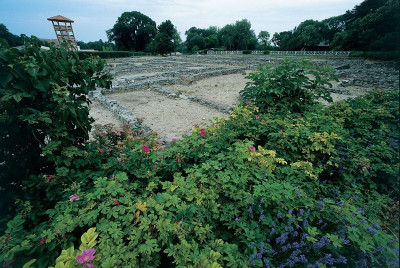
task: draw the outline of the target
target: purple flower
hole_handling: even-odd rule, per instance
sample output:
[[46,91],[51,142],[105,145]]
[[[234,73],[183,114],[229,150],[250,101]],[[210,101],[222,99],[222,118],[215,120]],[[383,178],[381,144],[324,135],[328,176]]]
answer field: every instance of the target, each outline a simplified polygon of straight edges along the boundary
[[94,259],[95,258],[94,255],[96,251],[95,249],[84,249],[82,252],[82,254],[77,256],[77,258],[76,258],[79,263],[83,263],[88,262]]
[[304,213],[304,210],[302,209],[300,209],[299,212],[302,217]]
[[73,196],[72,194],[69,198],[70,203],[71,202],[78,201],[79,200],[79,196],[75,194]]
[[308,261],[306,257],[304,256],[306,255],[300,255],[300,262],[305,263],[309,262]]
[[373,229],[374,228],[378,230],[382,229],[381,228],[378,224],[374,223],[373,225]]
[[84,264],[82,268],[94,268],[94,265],[92,264],[87,263],[85,264]]
[[237,218],[235,218],[235,222],[238,222],[240,220]]
[[365,230],[369,233],[373,235],[377,234],[377,232],[373,229],[371,227],[367,227]]
[[249,149],[251,151],[255,151],[257,149],[253,146],[250,146]]
[[250,213],[252,213],[252,208],[253,207],[249,206],[248,211]]

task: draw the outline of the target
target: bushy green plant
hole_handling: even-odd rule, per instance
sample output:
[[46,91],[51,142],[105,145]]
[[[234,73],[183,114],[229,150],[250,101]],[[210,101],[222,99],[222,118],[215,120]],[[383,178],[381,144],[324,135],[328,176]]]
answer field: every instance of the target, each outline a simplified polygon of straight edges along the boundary
[[[110,86],[109,76],[101,72],[104,66],[104,62],[98,58],[92,58],[81,61],[75,52],[68,51],[67,47],[58,48],[51,46],[49,51],[41,51],[39,39],[33,37],[25,39],[25,47],[22,51],[12,48],[0,47],[0,152],[0,183],[2,201],[7,203],[11,200],[10,196],[21,191],[22,181],[33,175],[62,173],[74,157],[81,156],[84,152],[80,150],[87,139],[93,121],[89,116],[88,106],[89,102],[87,95],[90,90],[94,90],[96,86],[105,87]],[[40,199],[47,195],[46,192],[39,192],[29,189],[24,195]],[[7,209],[3,208],[1,213],[7,213]],[[46,197],[52,199],[54,196]]]
[[268,65],[259,68],[257,72],[251,73],[246,77],[252,81],[247,83],[245,89],[240,92],[244,102],[250,101],[260,108],[262,112],[266,112],[270,110],[298,112],[302,112],[309,109],[321,99],[328,101],[332,101],[330,94],[325,88],[325,86],[333,87],[329,80],[337,79],[332,73],[332,68],[313,66],[310,61],[304,60],[298,61],[285,59],[281,65],[275,67]]
[[243,50],[242,53],[245,54],[251,54],[251,50]]
[[268,50],[264,50],[263,53],[265,55],[269,55],[270,53],[270,51]]
[[[132,130],[127,125],[118,130],[111,125],[95,126],[94,141],[80,145],[62,166],[46,169],[24,181],[26,187],[43,194],[33,199],[26,190],[26,197],[17,201],[18,208],[13,219],[7,222],[0,240],[0,262],[9,267],[51,266],[62,267],[84,263],[104,267],[157,267],[161,266],[196,267],[333,267],[338,266],[361,267],[397,267],[399,262],[398,249],[398,220],[387,215],[398,213],[398,201],[399,144],[397,135],[399,130],[398,91],[384,91],[376,90],[356,99],[335,103],[328,107],[309,103],[307,109],[274,112],[275,108],[257,107],[254,100],[235,108],[228,118],[214,119],[211,125],[195,125],[190,135],[163,148],[155,133],[146,133],[139,129]],[[307,72],[301,69],[293,75],[309,86],[313,83],[303,77]],[[95,244],[96,258],[88,250]],[[74,250],[82,244],[85,248]]]
[[[375,91],[353,101],[336,103],[331,107],[317,106],[311,111],[300,114],[261,113],[254,104],[237,107],[229,118],[215,119],[211,126],[194,126],[192,135],[180,141],[174,141],[164,149],[153,135],[127,129],[114,129],[110,126],[98,127],[95,131],[95,142],[87,145],[85,158],[73,160],[73,166],[67,176],[74,182],[65,186],[62,198],[45,213],[50,220],[28,230],[23,227],[25,221],[23,213],[10,222],[1,245],[3,262],[17,256],[15,263],[35,258],[40,265],[54,265],[58,255],[72,245],[79,246],[77,239],[89,228],[95,227],[98,234],[96,252],[101,258],[97,264],[104,267],[137,266],[157,267],[162,264],[192,267],[299,266],[397,266],[398,258],[398,225],[385,218],[391,212],[393,201],[387,193],[396,186],[381,178],[394,177],[398,170],[398,141],[391,140],[399,125],[392,115],[398,102],[398,91]],[[45,183],[58,184],[59,176]],[[25,215],[36,213],[25,206]],[[358,117],[365,113],[362,125]],[[375,132],[381,134],[370,141]]]
[[112,58],[130,57],[132,56],[132,52],[126,51],[77,51],[78,55],[81,60],[89,58],[94,56],[95,57],[99,57],[103,59]]

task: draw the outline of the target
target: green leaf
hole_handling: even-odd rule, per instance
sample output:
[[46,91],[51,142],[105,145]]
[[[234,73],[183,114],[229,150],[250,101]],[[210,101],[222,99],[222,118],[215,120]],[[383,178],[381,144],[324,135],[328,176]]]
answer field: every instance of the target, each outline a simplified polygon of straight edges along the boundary
[[0,72],[0,84],[1,88],[7,88],[8,83],[13,79],[13,76],[9,73],[4,72]]
[[23,268],[31,268],[31,265],[36,262],[36,259],[33,259],[23,265]]

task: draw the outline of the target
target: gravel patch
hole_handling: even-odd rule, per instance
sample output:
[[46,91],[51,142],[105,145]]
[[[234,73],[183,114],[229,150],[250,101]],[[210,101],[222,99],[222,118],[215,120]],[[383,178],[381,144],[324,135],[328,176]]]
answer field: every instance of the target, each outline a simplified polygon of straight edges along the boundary
[[[213,77],[201,80],[196,82],[191,85],[176,85],[164,86],[164,88],[180,93],[191,96],[195,96],[211,100],[218,103],[231,106],[239,104],[239,92],[244,89],[246,83],[251,80],[245,78],[246,75],[240,74],[231,74],[229,75],[225,75]],[[250,73],[248,70],[247,74]]]
[[108,94],[107,97],[114,99],[120,102],[122,106],[132,110],[132,113],[139,117],[144,117],[143,122],[153,130],[157,132],[159,136],[164,138],[168,141],[175,139],[180,139],[184,135],[189,133],[195,123],[206,122],[210,119],[226,116],[226,114],[218,111],[190,101],[188,100],[167,98],[166,96],[150,91],[135,91],[125,93]]

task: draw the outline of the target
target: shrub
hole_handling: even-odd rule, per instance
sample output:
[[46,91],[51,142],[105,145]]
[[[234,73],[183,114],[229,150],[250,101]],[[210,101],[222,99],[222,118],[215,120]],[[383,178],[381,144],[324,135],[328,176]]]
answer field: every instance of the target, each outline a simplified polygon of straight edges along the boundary
[[[11,195],[21,191],[21,183],[30,176],[60,172],[70,165],[73,158],[83,153],[80,149],[88,138],[92,120],[89,116],[87,93],[97,86],[106,87],[110,85],[109,76],[101,73],[104,65],[103,61],[97,58],[91,58],[83,61],[78,58],[76,53],[68,51],[66,47],[58,48],[51,46],[49,51],[45,52],[40,50],[40,44],[37,38],[25,39],[25,49],[21,51],[11,48],[0,47],[0,143],[1,158],[0,163],[0,186],[2,194]],[[35,196],[40,199],[45,192],[36,192],[31,188],[29,195]],[[2,202],[11,200],[2,195]],[[7,213],[7,209],[2,209],[2,213]]]
[[[391,211],[389,205],[393,202],[379,184],[386,184],[379,177],[394,176],[398,173],[398,144],[390,140],[397,130],[391,114],[398,103],[398,92],[392,91],[387,92],[377,91],[352,101],[339,103],[327,108],[316,106],[312,111],[301,114],[260,113],[254,104],[237,107],[229,118],[216,119],[210,127],[195,126],[192,135],[163,149],[152,135],[148,136],[138,130],[114,129],[110,126],[98,127],[95,132],[96,141],[86,147],[87,157],[73,160],[73,166],[66,176],[75,182],[65,186],[65,192],[54,207],[48,209],[44,218],[50,220],[28,229],[22,228],[27,221],[19,215],[8,224],[0,257],[5,262],[18,255],[16,262],[24,263],[24,255],[29,253],[41,266],[52,265],[62,249],[67,250],[73,245],[79,246],[76,240],[89,228],[96,227],[97,236],[96,253],[102,257],[97,263],[103,267],[144,266],[156,267],[162,264],[182,266],[216,267],[275,266],[364,266],[395,266],[398,261],[398,240],[390,233],[398,231],[398,223],[393,224],[384,217]],[[54,181],[47,181],[47,188],[59,183],[60,176],[55,176]],[[370,135],[381,133],[371,141]],[[386,108],[379,113],[378,109],[384,104]],[[362,113],[364,125],[359,123]]]
[[[133,52],[127,51],[77,51],[78,55],[81,60],[89,58],[93,56],[95,57],[97,56],[103,59],[110,58],[111,58],[131,57]],[[141,52],[136,52],[139,53]]]
[[270,53],[270,51],[268,50],[264,50],[263,53],[265,55],[269,55]]
[[241,53],[246,54],[251,54],[251,50],[243,50],[243,52]]
[[360,267],[398,267],[398,218],[391,216],[399,211],[393,198],[399,193],[396,177],[399,171],[398,115],[399,91],[376,91],[352,100],[339,102],[330,106],[314,105],[302,113],[263,111],[252,102],[236,107],[228,118],[215,118],[210,126],[202,125],[193,127],[191,135],[164,148],[154,134],[128,128],[116,129],[109,125],[95,127],[93,142],[84,144],[62,172],[44,173],[31,177],[32,184],[25,184],[27,194],[31,187],[44,193],[40,200],[21,199],[15,217],[7,223],[0,239],[0,263],[17,267],[33,263],[39,267],[66,267],[81,266],[83,260],[101,267],[154,267],[165,266],[210,267],[333,267],[337,266]]
[[338,80],[332,73],[332,69],[325,67],[312,66],[310,62],[305,60],[299,61],[293,61],[285,59],[280,66],[273,67],[269,65],[259,68],[258,72],[251,73],[246,77],[253,81],[247,83],[245,89],[240,92],[244,102],[251,101],[264,112],[271,110],[283,111],[302,112],[309,109],[321,99],[331,102],[332,100],[330,94],[325,88],[326,85],[333,87],[329,80],[332,79]]

